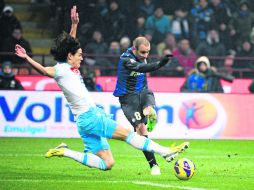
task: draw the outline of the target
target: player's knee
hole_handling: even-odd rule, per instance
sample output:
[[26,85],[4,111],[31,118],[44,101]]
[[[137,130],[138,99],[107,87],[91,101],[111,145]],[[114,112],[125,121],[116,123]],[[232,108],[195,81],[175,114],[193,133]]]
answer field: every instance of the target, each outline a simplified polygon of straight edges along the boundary
[[139,124],[136,129],[137,129],[137,133],[140,135],[145,136],[143,135],[147,135],[147,129],[145,125],[146,124],[141,123],[143,124]]
[[113,159],[108,159],[110,160],[105,160],[105,165],[106,163],[107,170],[111,170],[114,165],[114,163],[115,163]]
[[148,106],[143,109],[143,113],[145,116],[150,115],[151,111],[153,108],[152,106]]
[[118,126],[113,135],[113,138],[118,139],[124,141],[125,141],[130,132],[131,132],[130,129],[125,128],[120,126]]

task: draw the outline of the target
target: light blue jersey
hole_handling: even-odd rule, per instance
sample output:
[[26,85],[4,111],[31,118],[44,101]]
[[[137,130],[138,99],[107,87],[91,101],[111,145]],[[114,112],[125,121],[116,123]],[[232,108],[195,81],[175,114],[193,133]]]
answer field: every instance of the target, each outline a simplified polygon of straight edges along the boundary
[[85,145],[85,151],[89,151],[95,154],[101,150],[109,149],[109,145],[106,138],[112,138],[114,131],[117,126],[116,122],[106,115],[104,111],[96,106],[92,98],[84,84],[82,78],[78,69],[71,67],[71,65],[67,63],[58,63],[55,67],[56,72],[55,79],[59,86],[62,90],[66,98],[74,116],[77,124],[79,133],[82,138]]

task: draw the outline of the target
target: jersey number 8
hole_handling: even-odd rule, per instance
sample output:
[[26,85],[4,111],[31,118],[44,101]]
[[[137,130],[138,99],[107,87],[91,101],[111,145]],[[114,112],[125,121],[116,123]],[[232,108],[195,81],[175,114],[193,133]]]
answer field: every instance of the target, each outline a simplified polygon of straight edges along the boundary
[[137,120],[141,120],[141,116],[140,112],[135,112],[134,115],[136,119]]

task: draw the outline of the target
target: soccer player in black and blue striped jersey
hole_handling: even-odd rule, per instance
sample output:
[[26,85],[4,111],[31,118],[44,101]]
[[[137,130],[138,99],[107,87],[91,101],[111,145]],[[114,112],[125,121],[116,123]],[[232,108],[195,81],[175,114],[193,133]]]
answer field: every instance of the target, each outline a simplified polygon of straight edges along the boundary
[[[137,37],[133,42],[133,46],[121,55],[118,66],[117,79],[116,88],[115,86],[114,96],[119,97],[119,101],[122,109],[125,115],[128,120],[132,125],[137,133],[143,136],[148,137],[148,132],[151,132],[156,124],[157,119],[157,115],[155,109],[155,100],[154,95],[152,91],[148,89],[146,73],[157,70],[167,64],[171,59],[172,55],[168,55],[164,57],[162,57],[159,61],[151,63],[147,63],[146,59],[147,59],[149,54],[150,48],[150,42],[144,37]],[[160,169],[156,161],[154,154],[150,152],[144,151],[143,152],[150,166],[151,170],[151,175],[160,175]]]

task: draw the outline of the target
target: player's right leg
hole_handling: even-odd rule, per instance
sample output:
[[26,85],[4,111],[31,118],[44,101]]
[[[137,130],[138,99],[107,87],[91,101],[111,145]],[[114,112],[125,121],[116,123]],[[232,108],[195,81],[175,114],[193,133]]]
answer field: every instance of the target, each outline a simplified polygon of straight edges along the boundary
[[[182,144],[173,148],[166,147],[162,146],[147,138],[139,135],[135,132],[131,132],[131,130],[117,125],[116,121],[115,121],[108,117],[102,109],[98,108],[93,108],[90,113],[81,114],[78,118],[77,124],[79,129],[79,134],[89,134],[101,137],[119,139],[125,141],[129,144],[136,148],[141,150],[160,154],[162,156],[169,162],[173,160],[177,155],[178,153],[183,151],[188,148],[189,144],[188,142]],[[85,122],[85,124],[82,123]]]
[[[143,114],[142,110],[143,108],[143,104],[144,100],[141,99],[147,98],[141,94],[131,94],[129,95],[125,95],[124,97],[120,97],[119,100],[120,104],[125,116],[134,128],[134,132],[135,131],[140,135],[145,137],[148,138],[148,134],[146,125],[145,124],[146,118]],[[150,167],[151,171],[151,175],[160,175],[160,169],[156,160],[154,153],[146,151],[142,151]]]

